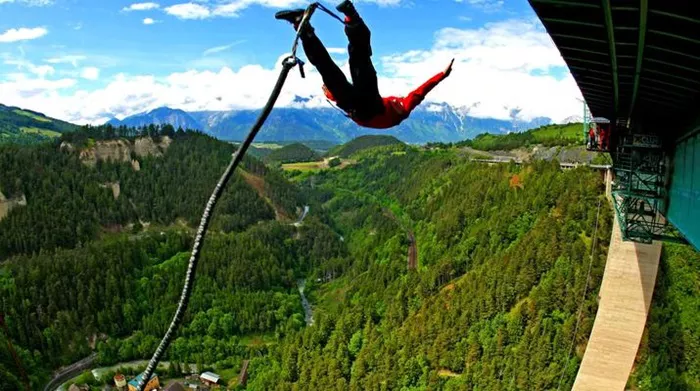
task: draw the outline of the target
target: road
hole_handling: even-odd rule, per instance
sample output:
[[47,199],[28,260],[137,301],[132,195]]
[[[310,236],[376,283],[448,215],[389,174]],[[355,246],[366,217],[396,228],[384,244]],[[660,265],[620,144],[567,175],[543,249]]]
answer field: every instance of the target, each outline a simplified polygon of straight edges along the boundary
[[396,216],[391,209],[387,207],[382,207],[383,211],[385,215],[395,221],[402,229],[406,231],[407,238],[409,242],[408,246],[407,261],[407,266],[409,270],[415,270],[417,267],[417,245],[415,237],[413,231]]
[[65,367],[56,373],[49,383],[44,387],[44,391],[54,391],[62,384],[68,380],[78,375],[85,370],[88,369],[93,365],[97,358],[97,353],[92,353],[91,355]]
[[[522,164],[522,161],[511,157],[499,156],[494,155],[492,159],[472,159],[472,161],[477,162],[493,164],[494,163],[510,163],[511,161],[517,164]],[[592,169],[605,170],[612,168],[612,165],[601,165],[582,163],[562,163],[561,162],[559,166],[565,169],[570,168],[575,168],[580,166],[584,166],[592,168]]]

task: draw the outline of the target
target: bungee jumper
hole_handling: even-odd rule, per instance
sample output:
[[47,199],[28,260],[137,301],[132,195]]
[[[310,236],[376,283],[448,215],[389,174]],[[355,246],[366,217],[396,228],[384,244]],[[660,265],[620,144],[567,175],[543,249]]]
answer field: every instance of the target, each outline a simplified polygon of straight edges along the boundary
[[[147,365],[136,387],[136,391],[143,391],[165,352],[168,348],[182,322],[190,299],[202,248],[215,206],[220,198],[226,185],[243,159],[245,154],[268,117],[283,88],[291,69],[298,65],[302,78],[304,78],[303,63],[296,55],[298,40],[301,39],[308,59],[316,66],[323,78],[326,95],[337,102],[339,107],[343,108],[355,122],[363,126],[379,128],[389,128],[402,122],[424,98],[427,93],[450,74],[452,63],[442,72],[435,76],[404,98],[394,97],[382,98],[378,93],[376,73],[371,62],[370,33],[355,10],[350,1],[345,1],[336,8],[346,15],[345,21],[317,2],[313,3],[305,10],[280,11],[276,15],[277,19],[287,20],[294,24],[297,31],[293,44],[291,54],[283,59],[280,73],[273,89],[265,105],[240,146],[233,153],[229,164],[222,174],[205,206],[195,237],[182,290],[176,311],[166,332]],[[307,24],[317,7],[344,24],[349,40],[350,63],[354,85],[349,83],[314,33],[312,28]]]
[[325,96],[345,112],[347,116],[360,126],[378,129],[386,129],[399,125],[424,99],[428,93],[451,73],[454,60],[441,72],[434,76],[404,97],[382,97],[378,90],[377,74],[371,59],[372,53],[370,39],[371,33],[350,0],[345,0],[335,8],[345,15],[344,29],[349,41],[348,45],[349,63],[352,80],[352,85],[347,79],[343,72],[333,60],[309,23],[305,23],[299,30],[305,10],[299,9],[278,11],[274,18],[290,22],[298,32],[307,58],[316,68],[323,79],[323,89]]

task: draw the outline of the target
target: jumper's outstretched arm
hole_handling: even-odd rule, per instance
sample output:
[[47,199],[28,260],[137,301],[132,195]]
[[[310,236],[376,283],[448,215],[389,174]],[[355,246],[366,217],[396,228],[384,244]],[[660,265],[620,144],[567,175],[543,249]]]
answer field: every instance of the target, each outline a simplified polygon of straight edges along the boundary
[[403,101],[405,109],[410,113],[412,111],[422,102],[427,94],[443,80],[451,74],[454,58],[452,60],[445,70],[435,75],[427,81],[406,96]]

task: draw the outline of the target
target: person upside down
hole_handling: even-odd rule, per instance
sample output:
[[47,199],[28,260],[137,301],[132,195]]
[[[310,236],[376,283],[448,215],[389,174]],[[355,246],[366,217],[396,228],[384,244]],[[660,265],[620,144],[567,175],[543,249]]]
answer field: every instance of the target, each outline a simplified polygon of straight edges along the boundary
[[[345,112],[347,116],[360,126],[379,129],[387,129],[398,125],[407,118],[433,88],[450,75],[454,59],[450,63],[445,70],[435,75],[405,97],[382,97],[379,92],[376,72],[371,59],[372,51],[370,40],[371,33],[350,0],[345,0],[335,8],[345,15],[345,32],[348,38],[348,51],[352,85],[347,79],[343,72],[332,59],[310,24],[306,24],[300,32],[300,36],[307,59],[314,65],[320,74],[324,83],[322,87],[325,96]],[[290,22],[297,31],[305,9],[277,11],[274,18]]]

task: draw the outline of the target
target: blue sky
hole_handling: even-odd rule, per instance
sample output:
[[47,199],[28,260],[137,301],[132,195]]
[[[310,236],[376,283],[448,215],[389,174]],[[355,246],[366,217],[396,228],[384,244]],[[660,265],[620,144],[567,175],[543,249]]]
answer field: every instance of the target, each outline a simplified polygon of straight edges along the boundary
[[[99,123],[112,116],[121,117],[165,105],[191,110],[251,108],[261,105],[278,71],[280,58],[290,50],[293,32],[290,26],[273,18],[274,12],[283,8],[305,6],[307,1],[287,0],[185,0],[142,2],[106,0],[0,0],[0,103],[19,105],[79,123]],[[457,58],[453,75],[432,92],[429,100],[470,108],[473,116],[504,117],[516,106],[525,117],[546,115],[558,120],[581,111],[575,97],[581,97],[556,49],[525,0],[357,0],[356,6],[372,30],[374,60],[380,76],[380,89],[387,94],[403,95],[443,68],[452,57]],[[313,20],[317,33],[329,48],[340,65],[347,71],[346,39],[339,22],[319,12]],[[279,105],[290,105],[294,95],[316,97],[320,95],[320,79],[313,70],[305,81],[293,76]],[[321,105],[320,97],[308,104]],[[333,10],[336,3],[323,3]]]

